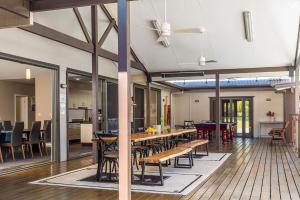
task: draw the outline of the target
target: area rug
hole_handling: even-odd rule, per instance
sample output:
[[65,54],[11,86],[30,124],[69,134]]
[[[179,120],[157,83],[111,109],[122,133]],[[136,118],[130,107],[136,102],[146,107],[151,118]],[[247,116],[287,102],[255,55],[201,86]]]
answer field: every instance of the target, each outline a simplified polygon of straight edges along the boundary
[[[141,172],[134,167],[134,180],[132,186],[132,192],[141,192],[165,194],[186,195],[188,194],[205,180],[209,176],[213,173],[228,159],[231,154],[227,153],[210,153],[209,156],[201,156],[194,159],[194,166],[191,168],[174,168],[173,166],[174,160],[172,160],[172,165],[163,168],[164,182],[164,186],[157,186],[141,185],[139,180]],[[82,188],[104,189],[111,190],[118,190],[118,183],[111,181],[105,181],[97,182],[95,176],[98,165],[93,165],[91,166],[53,176],[32,182],[30,183],[33,184],[56,186],[73,187]],[[157,183],[159,182],[159,173],[152,167],[146,168],[146,175],[145,179],[152,182]],[[179,162],[183,163],[187,162],[187,158],[181,158]]]

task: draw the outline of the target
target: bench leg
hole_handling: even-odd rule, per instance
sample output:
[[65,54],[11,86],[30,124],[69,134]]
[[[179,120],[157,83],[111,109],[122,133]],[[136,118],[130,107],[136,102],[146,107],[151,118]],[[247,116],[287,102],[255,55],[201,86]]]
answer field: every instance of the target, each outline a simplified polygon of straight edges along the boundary
[[191,150],[190,157],[191,155],[191,163],[193,167],[194,165],[193,154]]
[[193,165],[193,163],[192,152],[193,151],[189,152],[189,163],[191,169]]
[[192,151],[191,151],[187,154],[189,162],[188,164],[180,164],[179,161],[180,157],[176,157],[175,159],[174,168],[192,168],[193,164],[193,160]]
[[205,150],[206,154],[197,154],[197,149],[200,147],[197,147],[195,148],[194,157],[198,158],[196,157],[208,156],[209,152],[208,151],[208,144],[209,143],[205,144]]
[[[164,185],[163,174],[162,167],[162,163],[148,163],[142,162],[142,167],[141,182],[142,185],[149,185],[156,186],[160,185],[158,186],[162,186]],[[159,170],[160,183],[145,182],[145,167],[146,165],[152,166],[156,166],[160,169]]]
[[144,182],[144,178],[145,168],[145,162],[142,162],[142,171],[141,180],[141,184],[145,183]]
[[159,163],[159,170],[161,182],[161,186],[165,185],[164,184],[163,176],[162,169],[162,165],[163,164]]

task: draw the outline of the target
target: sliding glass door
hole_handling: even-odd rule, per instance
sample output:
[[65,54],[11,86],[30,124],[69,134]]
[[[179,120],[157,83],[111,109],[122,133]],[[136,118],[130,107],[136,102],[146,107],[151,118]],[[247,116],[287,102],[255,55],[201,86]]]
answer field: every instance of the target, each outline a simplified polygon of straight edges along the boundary
[[[222,97],[221,100],[221,116],[222,122],[232,122],[236,123],[236,127],[235,136],[249,138],[253,137],[253,97]],[[211,120],[215,120],[215,114],[216,99],[212,97],[211,102]]]

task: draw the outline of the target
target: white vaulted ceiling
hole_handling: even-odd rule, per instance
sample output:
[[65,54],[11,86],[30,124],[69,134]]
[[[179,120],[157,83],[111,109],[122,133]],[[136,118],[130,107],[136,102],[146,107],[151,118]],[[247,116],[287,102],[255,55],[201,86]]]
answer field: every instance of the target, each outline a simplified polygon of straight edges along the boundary
[[[298,27],[300,15],[300,0],[228,0],[224,1],[218,0],[167,0],[168,4],[168,20],[174,28],[200,27],[204,26],[208,32],[202,35],[190,34],[172,34],[171,39],[171,48],[166,48],[160,45],[156,42],[157,36],[153,31],[143,28],[143,26],[150,26],[150,20],[158,19],[163,20],[164,0],[142,0],[131,2],[131,42],[133,47],[140,59],[151,72],[158,71],[193,70],[231,68],[268,67],[281,66],[290,66],[294,60],[295,56]],[[254,42],[249,42],[245,41],[242,13],[244,11],[251,11],[253,24]],[[201,53],[208,59],[214,59],[219,62],[202,66],[181,66],[177,63],[184,62],[194,62]],[[108,4],[106,6],[112,15],[116,18],[117,12],[116,4]]]

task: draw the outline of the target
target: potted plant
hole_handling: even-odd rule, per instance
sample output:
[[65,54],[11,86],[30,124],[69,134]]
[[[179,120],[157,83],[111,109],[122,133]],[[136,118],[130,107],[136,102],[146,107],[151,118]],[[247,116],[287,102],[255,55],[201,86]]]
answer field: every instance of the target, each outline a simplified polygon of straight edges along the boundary
[[268,111],[266,115],[269,117],[270,121],[274,121],[275,119],[275,112],[269,111]]

